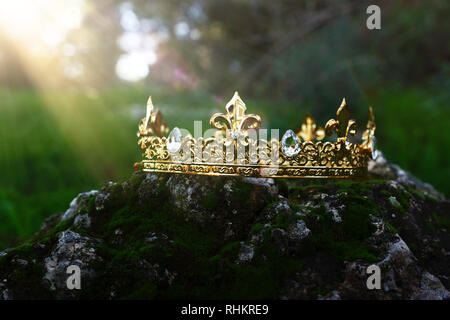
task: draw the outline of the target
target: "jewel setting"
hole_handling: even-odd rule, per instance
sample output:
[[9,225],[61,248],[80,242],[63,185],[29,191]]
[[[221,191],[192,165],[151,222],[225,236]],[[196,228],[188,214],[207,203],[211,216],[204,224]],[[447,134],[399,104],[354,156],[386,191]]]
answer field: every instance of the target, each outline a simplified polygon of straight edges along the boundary
[[291,157],[297,155],[300,151],[300,141],[294,132],[290,129],[286,131],[281,140],[281,150],[283,154],[289,157]]
[[182,145],[182,135],[180,130],[178,127],[174,127],[174,128],[170,133],[167,139],[166,144],[167,150],[171,153],[175,153],[179,151]]

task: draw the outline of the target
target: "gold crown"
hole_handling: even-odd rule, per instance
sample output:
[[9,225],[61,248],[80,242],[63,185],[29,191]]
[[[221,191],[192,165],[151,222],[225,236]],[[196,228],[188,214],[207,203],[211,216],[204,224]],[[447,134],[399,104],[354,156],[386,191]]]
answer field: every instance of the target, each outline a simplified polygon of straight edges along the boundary
[[[367,164],[370,158],[376,158],[375,143],[375,123],[372,108],[369,108],[369,119],[360,144],[350,142],[348,137],[357,135],[357,122],[351,119],[345,98],[337,110],[336,119],[329,120],[324,128],[317,126],[313,118],[308,115],[297,132],[288,129],[281,138],[265,139],[261,137],[267,134],[267,130],[260,129],[261,119],[258,115],[246,114],[246,106],[236,91],[233,97],[226,105],[226,113],[216,113],[210,119],[211,128],[217,129],[211,137],[195,137],[187,134],[183,137],[180,129],[175,127],[166,138],[169,128],[160,111],[154,108],[150,97],[147,103],[147,115],[139,122],[138,143],[143,151],[143,161],[135,164],[135,169],[144,171],[211,175],[296,178],[345,178],[363,176],[367,173]],[[320,141],[327,135],[329,136],[336,133],[336,141],[324,142]]]

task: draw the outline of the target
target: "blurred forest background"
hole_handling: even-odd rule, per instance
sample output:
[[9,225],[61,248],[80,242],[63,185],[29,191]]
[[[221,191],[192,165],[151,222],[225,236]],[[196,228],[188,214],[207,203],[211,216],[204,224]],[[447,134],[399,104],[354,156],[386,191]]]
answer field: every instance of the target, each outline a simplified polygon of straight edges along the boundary
[[[369,104],[373,106],[377,122],[377,146],[388,158],[450,196],[450,134],[447,128],[450,122],[450,0],[391,0],[387,1],[343,0],[150,0],[146,1],[86,0],[0,0],[0,248],[12,245],[33,234],[48,215],[66,210],[70,201],[80,192],[98,188],[108,181],[124,179],[131,174],[133,165],[140,157],[136,135],[138,120],[145,115],[145,102],[150,94],[170,125],[192,129],[194,120],[208,121],[211,113],[221,111],[235,90],[239,91],[250,112],[260,114],[266,127],[284,129],[297,129],[308,111],[322,124],[334,115],[343,97],[347,98],[351,112],[361,127],[366,124]],[[381,7],[381,30],[366,29],[367,7],[375,3]]]

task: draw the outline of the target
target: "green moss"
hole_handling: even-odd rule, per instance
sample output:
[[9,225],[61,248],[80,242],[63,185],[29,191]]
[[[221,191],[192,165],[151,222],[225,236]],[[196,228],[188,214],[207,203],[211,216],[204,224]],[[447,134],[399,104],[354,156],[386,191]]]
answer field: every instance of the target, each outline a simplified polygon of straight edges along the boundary
[[9,281],[11,283],[18,288],[19,296],[13,297],[16,299],[22,299],[21,294],[24,297],[30,297],[28,296],[37,297],[40,299],[49,299],[53,298],[53,294],[47,287],[42,285],[42,279],[44,275],[44,267],[42,262],[32,263],[30,260],[26,266],[20,265],[15,267],[10,274]]
[[144,179],[145,177],[145,175],[140,173],[136,173],[131,176],[132,177],[128,180],[130,184],[130,185],[133,190],[137,190],[140,185]]
[[[294,222],[295,218],[295,216],[289,212],[287,212],[283,210],[281,210],[274,218],[271,222],[270,226],[264,230],[264,235],[265,237],[269,236],[271,231],[276,228],[283,228],[281,229],[287,228],[290,224]],[[267,207],[271,208],[272,207],[278,203],[272,203],[267,206]]]
[[56,234],[66,230],[71,226],[72,226],[74,221],[75,217],[73,217],[66,220],[64,220],[60,222],[51,230],[50,231],[51,233]]
[[103,228],[103,236],[107,237],[110,236],[114,236],[115,230],[119,229],[123,232],[127,232],[129,234],[135,233],[135,229],[137,225],[139,227],[140,225],[135,223],[140,223],[142,220],[128,204],[122,208],[116,211],[111,215],[107,224]]
[[[155,207],[155,211],[150,214],[132,207],[125,207],[111,214],[110,221],[102,230],[108,242],[99,245],[97,249],[100,255],[110,262],[104,266],[98,265],[99,272],[103,272],[105,279],[126,279],[126,284],[114,289],[117,296],[129,298],[154,298],[158,299],[203,298],[276,298],[281,291],[282,279],[293,272],[301,269],[300,260],[282,257],[269,241],[264,248],[255,249],[255,259],[251,264],[234,264],[241,245],[239,241],[216,243],[217,238],[213,230],[201,229],[185,221],[177,213],[166,210],[162,207]],[[139,266],[142,261],[157,261],[161,268],[179,273],[170,287],[161,287],[159,282],[143,285]],[[150,230],[157,233],[164,232],[171,239],[170,243],[160,244],[158,239],[150,244],[142,241]],[[113,249],[107,243],[113,240],[112,234],[119,227],[127,236],[122,248]],[[85,292],[84,297],[95,296],[95,288],[103,288],[110,285],[109,281],[98,278],[90,292]],[[281,215],[278,222],[283,223]]]
[[202,204],[205,208],[210,210],[212,209],[216,209],[220,204],[223,198],[223,197],[219,196],[222,194],[221,189],[223,188],[224,182],[225,180],[220,179],[220,180],[215,181],[215,183],[213,189],[201,200]]
[[319,219],[323,219],[327,221],[327,222],[331,222],[331,215],[328,213],[323,205],[320,206],[316,208],[314,208],[308,207],[310,208],[310,212],[309,215],[312,216],[318,217]]
[[435,203],[436,203],[440,200],[438,198],[431,194],[425,193],[425,196],[428,201]]
[[308,227],[312,230],[311,234],[302,245],[301,256],[306,257],[312,256],[318,252],[327,252],[333,256],[336,261],[342,265],[343,261],[358,259],[363,259],[370,262],[377,261],[377,254],[366,243],[366,239],[372,235],[376,228],[370,221],[370,215],[377,215],[381,208],[375,203],[364,195],[371,195],[374,189],[374,186],[386,182],[382,180],[357,181],[345,180],[346,181],[336,180],[334,185],[313,185],[302,187],[302,190],[319,190],[326,193],[341,193],[340,199],[345,207],[344,211],[339,213],[342,219],[340,224],[333,221],[331,213],[328,212],[323,205],[317,208],[311,208],[307,223]]
[[240,179],[236,179],[236,181],[234,185],[234,190],[232,194],[232,201],[235,203],[247,204],[251,203],[252,199],[251,199],[250,195],[253,190],[253,186],[250,184],[245,182]]
[[341,266],[344,261],[351,261],[357,259],[363,259],[370,262],[378,261],[375,251],[363,241],[357,240],[349,240],[339,241],[330,233],[318,233],[320,234],[312,235],[306,242],[300,255],[304,257],[312,256],[319,252],[328,252]]
[[396,194],[396,198],[399,203],[400,203],[403,210],[402,214],[404,211],[409,209],[409,201],[411,197],[411,194],[406,191],[400,191]]
[[398,234],[398,230],[387,221],[385,221],[385,224],[389,231],[395,234]]
[[222,256],[236,256],[239,250],[240,246],[240,242],[236,241],[226,244],[221,250],[220,248],[219,254]]
[[388,191],[384,189],[380,191],[380,194],[385,197],[388,198],[393,195]]
[[437,200],[436,198],[431,196],[427,193],[423,191],[415,189],[415,188],[409,185],[405,185],[405,187],[409,193],[410,194],[416,198],[417,198],[424,201],[429,201],[436,202]]
[[264,228],[264,224],[258,223],[254,225],[253,226],[251,230],[252,233],[257,233]]
[[105,209],[109,210],[113,210],[122,206],[126,203],[131,201],[132,199],[133,201],[133,194],[135,197],[135,193],[125,193],[121,184],[119,183],[114,183],[110,185],[109,185],[104,192],[107,194],[109,194],[107,204],[108,208]]
[[[19,246],[9,250],[7,256],[9,257],[16,255],[21,256],[25,256],[30,252],[32,248],[32,244],[30,241]],[[4,257],[1,258],[6,258],[6,256]]]
[[411,242],[412,243],[408,243],[408,247],[410,248],[414,255],[417,255],[418,252],[417,245]]
[[324,296],[329,293],[329,292],[333,290],[334,289],[328,290],[330,289],[317,288],[312,291],[312,296],[315,297],[320,296],[318,295]]
[[283,280],[297,272],[300,272],[302,268],[302,259],[281,255],[270,238],[266,237],[264,241],[260,246],[256,247],[254,257],[251,263],[247,264],[229,264],[224,271],[229,282],[228,288],[222,292],[222,297],[236,299],[273,299],[278,298],[282,291],[284,283]]
[[279,193],[284,196],[287,197],[288,197],[289,193],[289,185],[286,179],[277,179],[275,180],[278,188]]
[[403,215],[406,213],[405,209],[402,204],[398,201],[396,197],[391,196],[391,197],[388,198],[389,202],[391,205],[393,210],[397,213]]
[[352,192],[340,197],[345,205],[345,210],[340,213],[342,219],[342,223],[337,223],[332,220],[332,215],[322,206],[312,209],[307,224],[311,230],[311,234],[302,244],[301,256],[306,257],[312,256],[318,252],[328,252],[340,264],[347,260],[362,259],[369,261],[377,261],[376,253],[366,244],[365,240],[372,235],[375,230],[375,226],[370,222],[369,215],[377,213],[378,206],[372,201],[356,195]]
[[87,201],[87,211],[90,215],[91,214],[95,213],[96,209],[95,202],[96,197],[94,196],[90,196]]
[[283,279],[297,271],[301,270],[301,264],[298,260],[276,257],[277,261],[271,261],[266,263],[250,264],[237,265],[235,264],[231,266],[230,271],[233,275],[233,281],[229,291],[225,296],[230,299],[277,299],[281,293],[283,288]]
[[144,281],[139,285],[133,288],[133,289],[129,294],[122,297],[120,297],[124,300],[142,300],[153,299],[157,297],[157,285],[149,281]]
[[[143,268],[143,264],[146,257],[150,255],[151,250],[148,248],[131,247],[125,250],[116,250],[103,243],[98,245],[97,251],[102,257],[107,258],[108,263],[98,262],[94,262],[92,266],[102,276],[95,278],[89,286],[80,291],[80,297],[83,299],[91,299],[95,297],[98,299],[109,299],[108,288],[115,286],[109,290],[123,299],[150,299],[155,298],[157,284],[149,279],[147,274]],[[119,283],[112,282],[111,279],[119,280]],[[100,291],[104,296],[99,296]]]
[[[42,279],[45,273],[45,269],[40,257],[48,255],[48,249],[33,246],[33,242],[28,242],[8,251],[7,255],[0,258],[0,275],[1,279],[8,278],[8,287],[12,287],[14,290],[14,299],[29,299],[29,297],[35,297],[41,299],[49,299],[54,298],[52,293],[49,289],[49,287],[42,284]],[[18,263],[19,259],[25,260],[26,264]]]
[[361,181],[345,180],[336,180],[335,183],[338,188],[339,193],[340,192],[345,192],[349,194],[358,194],[358,195],[371,193],[375,184],[378,184],[382,182],[378,180]]
[[370,262],[374,262],[378,261],[377,257],[372,251],[372,250],[366,243],[359,241],[347,241],[343,242],[336,242],[333,246],[332,253],[337,260],[342,262],[345,261],[352,261],[358,259],[363,259]]
[[160,183],[157,188],[155,196],[156,200],[155,198],[156,201],[160,200],[167,199],[169,198],[170,192],[168,188],[165,183]]
[[219,254],[215,255],[213,257],[209,258],[209,262],[214,264],[215,263],[219,262],[219,261],[224,258]]
[[290,200],[289,205],[294,212],[298,212],[302,210],[301,209],[300,205],[299,205],[296,203],[291,201]]
[[353,239],[362,240],[372,235],[376,228],[369,220],[369,215],[376,215],[379,209],[378,205],[372,201],[358,196],[351,195],[341,196],[342,201],[346,207],[342,215],[342,227],[346,237]]
[[293,215],[284,211],[279,212],[277,215],[274,219],[273,224],[272,222],[272,227],[277,228],[285,228],[289,226],[294,220],[294,219]]
[[205,208],[208,209],[212,209],[216,208],[220,198],[216,193],[209,193],[206,197],[202,199],[202,203]]
[[427,230],[431,232],[435,232],[435,228],[431,221],[431,219],[425,218],[424,220],[424,224]]
[[[434,212],[432,216],[436,224],[439,228],[443,228],[449,230],[450,230],[450,218],[448,215],[448,213],[442,213],[440,215],[435,212]],[[447,216],[445,215],[447,214]]]
[[292,196],[305,196],[309,194],[322,193],[329,191],[328,187],[320,184],[314,183],[309,183],[311,184],[303,185],[296,185],[290,188],[289,191],[289,195]]
[[[106,223],[98,228],[97,232],[106,242],[98,245],[97,250],[108,264],[98,266],[99,271],[104,273],[110,279],[125,279],[126,282],[115,289],[117,296],[131,298],[168,298],[207,297],[212,294],[207,290],[213,290],[208,280],[215,272],[224,259],[235,260],[239,247],[239,242],[233,242],[221,247],[217,242],[217,238],[213,230],[203,229],[192,223],[186,222],[182,216],[169,205],[168,201],[152,204],[152,212],[145,207],[127,205],[120,209],[108,215]],[[144,285],[142,279],[142,265],[157,262],[162,269],[158,271],[163,277],[165,269],[181,274],[168,289],[160,288],[161,282],[148,280],[153,284]],[[95,296],[95,287],[99,290],[110,285],[107,280],[98,278],[92,286],[91,292],[86,292],[84,297]],[[145,240],[151,233],[155,233],[158,238],[150,243]],[[110,243],[121,239],[120,245],[111,246]],[[117,229],[121,229],[123,237],[114,233]],[[162,234],[168,235],[166,239]],[[155,297],[155,287],[157,293]]]
[[414,195],[417,198],[422,200],[426,200],[426,198],[425,193],[424,193],[412,188],[413,187],[409,187],[409,189],[410,193]]

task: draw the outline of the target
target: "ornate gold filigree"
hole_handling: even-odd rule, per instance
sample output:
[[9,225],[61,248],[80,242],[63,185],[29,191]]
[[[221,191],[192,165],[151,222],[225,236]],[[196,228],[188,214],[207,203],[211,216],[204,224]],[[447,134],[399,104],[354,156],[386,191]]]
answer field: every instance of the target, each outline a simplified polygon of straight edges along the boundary
[[297,136],[306,141],[322,140],[325,136],[325,132],[323,128],[319,126],[317,126],[314,119],[309,115],[307,115],[305,119],[302,123],[301,125],[301,129],[297,132]]

